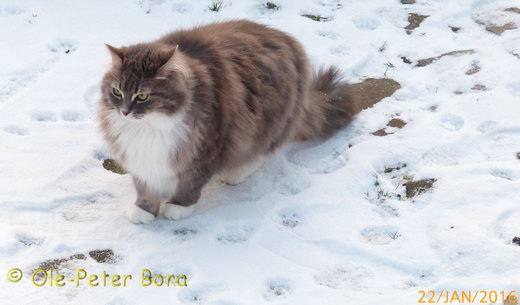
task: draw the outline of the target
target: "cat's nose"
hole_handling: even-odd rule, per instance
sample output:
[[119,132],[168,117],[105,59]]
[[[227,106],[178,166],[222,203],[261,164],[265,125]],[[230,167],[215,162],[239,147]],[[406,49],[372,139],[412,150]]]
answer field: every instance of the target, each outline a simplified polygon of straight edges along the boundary
[[126,110],[121,110],[121,114],[124,114],[122,115],[127,116],[130,112]]

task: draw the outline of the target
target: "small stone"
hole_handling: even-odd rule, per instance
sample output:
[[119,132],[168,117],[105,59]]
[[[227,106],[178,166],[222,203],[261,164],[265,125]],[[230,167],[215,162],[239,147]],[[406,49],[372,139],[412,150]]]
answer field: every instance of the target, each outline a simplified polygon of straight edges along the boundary
[[264,5],[266,5],[266,8],[275,10],[279,9],[279,6],[272,2],[268,2]]
[[408,5],[415,4],[416,1],[414,0],[401,0],[401,2],[400,0],[401,4],[406,4]]
[[516,158],[520,160],[520,153],[519,151],[516,155]]
[[455,26],[450,26],[450,28],[452,31],[452,32],[456,33],[462,28]]
[[404,63],[409,64],[413,63],[412,62],[410,59],[405,56],[401,56],[403,57],[400,57]]
[[515,237],[512,239],[512,243],[517,245],[520,246],[520,237]]

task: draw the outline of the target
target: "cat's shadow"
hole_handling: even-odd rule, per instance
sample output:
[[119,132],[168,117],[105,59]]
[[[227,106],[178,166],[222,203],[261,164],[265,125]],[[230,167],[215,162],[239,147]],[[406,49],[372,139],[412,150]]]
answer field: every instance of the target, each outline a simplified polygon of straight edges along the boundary
[[198,230],[202,227],[229,223],[234,221],[250,223],[259,222],[274,209],[278,209],[283,206],[289,197],[301,193],[315,184],[315,175],[324,175],[335,171],[343,167],[347,161],[344,154],[356,133],[350,128],[346,128],[328,140],[322,141],[303,142],[287,145],[277,153],[268,158],[262,167],[240,184],[231,185],[215,180],[208,183],[203,190],[201,197],[196,205],[194,215],[176,222],[159,217],[149,226],[145,226],[152,230],[185,231],[189,232]]

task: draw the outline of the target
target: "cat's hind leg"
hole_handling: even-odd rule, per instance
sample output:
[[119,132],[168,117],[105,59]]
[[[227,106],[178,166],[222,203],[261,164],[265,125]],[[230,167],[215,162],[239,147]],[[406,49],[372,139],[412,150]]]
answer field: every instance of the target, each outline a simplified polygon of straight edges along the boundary
[[265,160],[265,156],[260,156],[255,159],[247,163],[236,168],[231,169],[223,171],[219,177],[221,181],[227,184],[234,185],[240,184],[244,181],[254,173],[264,164]]

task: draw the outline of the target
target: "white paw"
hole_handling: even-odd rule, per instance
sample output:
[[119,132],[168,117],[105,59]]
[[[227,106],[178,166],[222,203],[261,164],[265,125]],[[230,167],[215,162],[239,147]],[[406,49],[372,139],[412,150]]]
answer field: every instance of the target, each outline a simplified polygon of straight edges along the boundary
[[126,214],[129,220],[134,223],[139,224],[149,223],[155,219],[155,216],[151,213],[150,213],[139,207],[134,204],[132,204],[132,206],[128,209]]
[[180,219],[188,217],[192,215],[194,210],[194,205],[188,206],[187,207],[168,203],[166,203],[161,207],[162,209],[162,214],[163,214],[165,218],[172,220],[180,220]]

